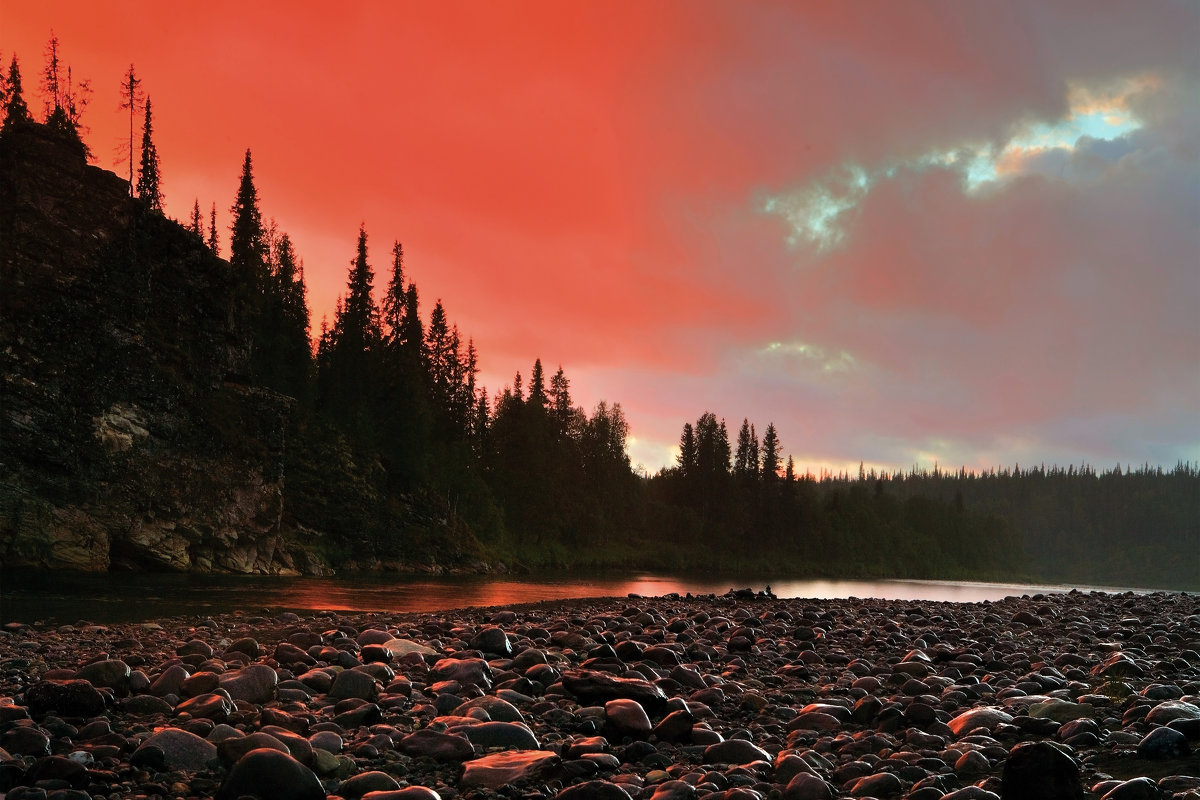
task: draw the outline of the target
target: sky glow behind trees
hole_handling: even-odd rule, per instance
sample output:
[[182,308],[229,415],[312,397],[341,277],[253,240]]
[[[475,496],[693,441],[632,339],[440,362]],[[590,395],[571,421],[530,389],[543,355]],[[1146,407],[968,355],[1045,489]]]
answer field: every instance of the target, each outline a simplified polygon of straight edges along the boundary
[[[288,233],[304,266],[315,333],[342,291],[360,223],[378,244],[398,239],[427,314],[437,300],[480,349],[481,383],[496,391],[540,357],[550,371],[563,364],[576,402],[620,401],[629,420],[631,457],[652,471],[672,461],[681,425],[709,409],[735,429],[746,416],[762,430],[772,421],[799,471],[866,463],[884,466],[1148,462],[1200,460],[1200,75],[1200,9],[1194,3],[566,3],[278,4],[22,3],[0,0],[0,61],[18,54],[30,108],[42,107],[36,81],[52,28],[64,59],[95,91],[82,121],[97,164],[113,170],[130,121],[120,110],[120,84],[132,61],[153,103],[165,212],[182,220],[216,202],[224,256],[243,153],[252,148],[262,211]],[[376,275],[386,274],[389,257],[381,244],[370,254]]]

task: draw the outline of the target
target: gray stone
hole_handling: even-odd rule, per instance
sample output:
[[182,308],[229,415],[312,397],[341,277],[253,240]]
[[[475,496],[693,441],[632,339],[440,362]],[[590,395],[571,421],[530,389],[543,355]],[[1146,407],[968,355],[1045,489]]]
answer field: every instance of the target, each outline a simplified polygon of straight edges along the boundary
[[1138,743],[1137,750],[1138,757],[1153,760],[1164,760],[1187,757],[1191,752],[1185,735],[1177,730],[1163,726],[1152,730]]
[[76,679],[86,680],[94,686],[111,688],[120,696],[128,693],[128,689],[131,673],[130,667],[122,660],[110,659],[90,663],[76,672]]
[[344,670],[336,676],[328,693],[331,698],[338,699],[345,699],[354,698],[372,701],[378,696],[379,690],[377,682],[371,675],[353,670]]
[[162,750],[167,768],[191,771],[198,771],[206,768],[209,763],[217,759],[218,751],[216,745],[190,732],[176,728],[164,728],[145,739],[137,750],[154,746]]
[[274,699],[277,693],[278,677],[274,669],[269,666],[261,664],[252,664],[234,672],[226,673],[219,676],[219,686],[227,691],[233,701],[239,700],[261,705]]

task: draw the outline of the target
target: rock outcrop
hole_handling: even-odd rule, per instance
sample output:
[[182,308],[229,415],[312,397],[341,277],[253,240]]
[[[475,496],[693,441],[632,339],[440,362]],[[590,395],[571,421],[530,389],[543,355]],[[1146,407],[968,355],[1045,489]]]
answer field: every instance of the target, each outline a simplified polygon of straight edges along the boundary
[[81,144],[32,122],[5,130],[0,141],[0,564],[85,570],[131,569],[287,573],[322,571],[321,562],[281,526],[284,447],[292,401],[283,395],[249,386],[245,378],[250,344],[239,286],[228,264],[208,251],[195,235],[129,197],[129,183],[88,163]]

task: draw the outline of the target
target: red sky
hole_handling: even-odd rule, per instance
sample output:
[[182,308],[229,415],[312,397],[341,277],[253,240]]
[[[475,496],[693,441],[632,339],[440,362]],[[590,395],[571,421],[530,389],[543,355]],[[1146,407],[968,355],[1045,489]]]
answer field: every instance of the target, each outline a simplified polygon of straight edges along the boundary
[[132,62],[151,97],[168,214],[185,219],[194,201],[219,207],[223,242],[245,148],[252,148],[262,211],[291,236],[305,264],[315,329],[343,289],[360,222],[366,225],[378,289],[384,285],[391,242],[400,239],[426,315],[437,298],[480,350],[484,381],[493,393],[540,357],[551,372],[562,363],[579,405],[618,400],[630,418],[633,460],[653,471],[670,462],[683,423],[710,409],[736,430],[746,416],[762,431],[772,420],[801,470],[866,463],[885,467],[1142,462],[1200,461],[1200,60],[1200,6],[1189,2],[832,3],[704,2],[271,3],[43,2],[0,0],[0,59],[18,55],[31,101],[51,28],[66,62],[95,89],[83,121],[98,165],[116,169],[116,149],[129,122],[118,110],[121,77]]

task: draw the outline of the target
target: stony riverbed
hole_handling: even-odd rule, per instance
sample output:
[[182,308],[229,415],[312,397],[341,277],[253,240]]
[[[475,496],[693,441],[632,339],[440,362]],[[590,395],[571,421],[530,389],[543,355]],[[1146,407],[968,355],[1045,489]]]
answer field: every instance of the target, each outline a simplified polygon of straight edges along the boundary
[[403,798],[561,797],[565,800],[691,800],[695,798],[814,800],[847,797],[976,800],[1200,798],[1200,597],[1182,594],[1115,594],[1070,592],[975,604],[866,600],[784,600],[747,596],[578,600],[428,614],[250,613],[117,625],[8,623],[0,634],[0,796],[12,800],[105,800],[130,797]]

